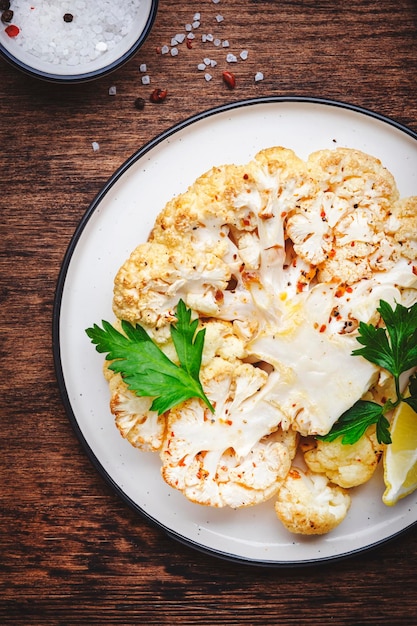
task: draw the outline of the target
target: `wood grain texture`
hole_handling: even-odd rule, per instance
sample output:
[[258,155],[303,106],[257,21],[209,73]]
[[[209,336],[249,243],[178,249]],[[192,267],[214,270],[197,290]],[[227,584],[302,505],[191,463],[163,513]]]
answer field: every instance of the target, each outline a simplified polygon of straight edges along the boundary
[[[65,415],[55,379],[52,355],[51,322],[55,288],[62,260],[78,222],[108,177],[139,147],[179,121],[213,106],[257,96],[320,96],[349,102],[391,117],[417,131],[417,3],[413,0],[352,0],[346,3],[323,0],[222,0],[217,6],[209,0],[174,2],[162,0],[151,35],[137,56],[110,76],[88,84],[64,87],[35,81],[0,60],[1,260],[1,453],[0,624],[70,625],[75,624],[313,624],[417,624],[417,539],[415,529],[370,552],[338,562],[307,568],[271,569],[224,562],[177,543],[129,509],[108,487],[88,460]],[[156,52],[190,21],[196,11],[201,11],[201,30],[229,40],[231,53],[249,50],[249,58],[233,67],[238,82],[232,91],[221,80],[222,69],[228,69],[224,50],[208,47],[196,38],[192,50],[181,47],[178,58]],[[219,62],[209,83],[195,67],[206,55]],[[154,86],[168,89],[168,98],[160,105],[147,101]],[[140,63],[146,62],[152,85],[141,85]],[[133,106],[137,96],[147,99],[143,112]],[[253,77],[258,70],[264,72],[264,81],[255,84]],[[107,94],[111,84],[117,87],[116,97]],[[214,18],[219,12],[225,17],[220,25]],[[92,151],[93,140],[100,144],[99,152]]]

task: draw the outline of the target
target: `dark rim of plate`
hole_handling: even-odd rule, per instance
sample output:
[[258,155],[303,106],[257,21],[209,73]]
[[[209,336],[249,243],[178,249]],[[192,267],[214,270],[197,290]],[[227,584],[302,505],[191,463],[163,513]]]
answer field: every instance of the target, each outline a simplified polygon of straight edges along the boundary
[[268,103],[308,103],[340,108],[368,116],[385,123],[399,130],[417,141],[417,133],[395,120],[362,107],[331,99],[299,96],[270,96],[238,101],[203,111],[180,122],[157,136],[138,150],[117,169],[94,199],[81,219],[75,231],[64,256],[56,287],[53,311],[52,328],[54,365],[59,389],[64,407],[75,432],[93,465],[114,491],[135,511],[175,540],[200,552],[225,560],[243,564],[271,568],[289,568],[319,565],[331,561],[339,561],[373,549],[403,534],[417,525],[417,520],[394,534],[363,547],[334,555],[303,560],[279,561],[258,560],[239,556],[202,545],[170,529],[149,514],[130,498],[108,473],[94,453],[86,440],[71,406],[61,362],[60,331],[60,319],[62,299],[67,273],[79,239],[91,217],[104,197],[124,173],[137,161],[142,158],[154,147],[177,132],[198,121],[234,109]]

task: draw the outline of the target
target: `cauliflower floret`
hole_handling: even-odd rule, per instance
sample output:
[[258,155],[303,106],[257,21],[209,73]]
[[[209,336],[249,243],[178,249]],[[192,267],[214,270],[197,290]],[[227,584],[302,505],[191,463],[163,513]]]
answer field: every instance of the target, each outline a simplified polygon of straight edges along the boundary
[[400,201],[395,205],[390,226],[392,226],[393,234],[395,240],[401,248],[402,255],[414,263],[414,271],[417,275],[417,266],[416,262],[417,256],[417,195]]
[[309,156],[308,165],[315,173],[320,172],[319,177],[322,189],[311,198],[301,201],[287,221],[287,232],[293,241],[296,253],[306,260],[318,266],[320,282],[336,281],[352,283],[362,279],[370,278],[375,270],[383,270],[391,268],[398,256],[395,241],[387,233],[387,227],[393,204],[398,198],[398,192],[393,177],[382,165],[379,160],[355,150],[339,149],[334,151],[320,151]]
[[318,535],[328,533],[336,527],[344,520],[350,506],[350,496],[345,490],[328,482],[324,475],[314,474],[308,471],[305,472],[298,468],[293,466],[279,489],[275,506],[275,512],[282,523],[290,532],[305,535]]
[[[213,168],[198,178],[185,193],[181,194],[169,202],[157,218],[149,239],[166,245],[173,248],[178,246],[189,245],[195,249],[199,249],[204,254],[208,252],[232,261],[233,245],[227,237],[229,228],[223,225],[232,225],[241,230],[254,230],[256,226],[255,212],[262,207],[261,195],[254,181],[250,163],[246,166],[228,165]],[[246,198],[245,204],[237,200],[242,196]]]
[[203,368],[201,375],[202,383],[210,400],[215,408],[214,416],[198,399],[193,399],[170,411],[167,426],[167,434],[161,453],[163,478],[168,484],[182,491],[187,498],[198,503],[217,507],[228,506],[237,507],[253,505],[269,498],[276,492],[280,483],[285,477],[290,467],[292,456],[295,452],[295,432],[275,434],[278,428],[276,409],[264,402],[255,402],[256,393],[265,383],[267,373],[247,363],[235,363],[216,357],[208,368]]
[[338,148],[334,150],[321,150],[313,153],[308,157],[307,166],[315,173],[318,167],[321,171],[321,179],[325,182],[328,189],[334,192],[338,197],[347,199],[360,207],[369,207],[376,216],[384,222],[386,216],[386,210],[398,199],[399,193],[393,175],[384,167],[379,159],[358,150],[346,148]]
[[375,472],[382,454],[384,446],[378,443],[375,432],[375,428],[371,428],[355,443],[351,445],[343,445],[340,438],[332,442],[316,441],[313,448],[305,452],[304,459],[308,467],[312,472],[325,474],[330,481],[344,488],[351,488],[367,482]]
[[141,322],[149,325],[158,326],[174,321],[173,311],[181,296],[186,304],[202,315],[216,316],[219,310],[217,294],[226,288],[231,275],[229,267],[219,258],[209,253],[204,254],[183,246],[177,249],[154,243],[146,243],[138,246],[117,273],[114,288],[113,309],[116,317],[135,323]]
[[139,397],[129,390],[119,374],[115,374],[107,369],[106,376],[109,382],[109,387],[111,396],[110,401],[110,407],[111,411],[115,417],[115,423],[122,436],[128,440],[133,446],[146,451],[158,451],[161,447],[164,438],[166,421],[164,416],[158,416],[157,412],[150,410],[152,399],[145,397]]
[[244,340],[236,335],[234,331],[234,326],[230,322],[211,320],[202,324],[202,327],[205,328],[205,338],[202,359],[202,367],[209,367],[215,357],[219,356],[223,359],[233,362],[244,359],[247,355],[247,353]]

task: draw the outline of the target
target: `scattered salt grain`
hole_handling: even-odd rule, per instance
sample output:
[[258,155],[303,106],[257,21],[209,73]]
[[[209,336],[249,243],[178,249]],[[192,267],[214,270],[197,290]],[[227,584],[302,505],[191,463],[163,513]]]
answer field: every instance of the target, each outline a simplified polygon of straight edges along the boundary
[[258,71],[255,75],[254,79],[256,83],[257,82],[262,81],[264,78],[264,76],[262,72]]
[[233,63],[237,62],[237,57],[233,54],[232,53],[228,53],[226,57],[226,61],[229,63]]
[[173,57],[178,55],[178,48],[174,47],[171,50],[171,56],[173,56]]
[[220,2],[220,0],[212,0],[213,4],[219,4]]
[[201,14],[198,12],[194,14],[193,20],[195,21],[199,21],[201,18]]
[[206,67],[205,63],[200,63],[197,65],[197,69],[200,71],[205,71]]
[[213,41],[214,46],[219,47],[221,44],[221,40],[217,38]]
[[175,35],[175,38],[176,42],[180,44],[184,42],[185,38],[185,34],[183,33],[179,33]]
[[206,73],[205,76],[204,75],[206,81],[209,82],[211,79],[212,81],[212,75],[208,73]]
[[169,53],[169,49],[170,50],[168,46],[167,45],[163,45],[165,46],[162,46],[161,50],[161,54],[165,54]]
[[213,42],[214,38],[214,36],[210,33],[208,34],[206,34],[206,40],[210,42]]
[[209,60],[211,59],[207,57],[203,59],[203,63],[204,62],[206,66],[210,65],[211,60]]
[[246,60],[248,57],[248,51],[246,50],[242,50],[240,53],[240,57],[242,60]]
[[[35,10],[27,0],[13,0],[14,21],[19,27],[19,34],[14,40],[19,47],[46,63],[79,65],[91,62],[110,51],[127,35],[129,35],[137,23],[137,15],[140,9],[141,0],[121,0],[115,5],[114,0],[90,0],[86,3],[82,0],[69,1],[38,0]],[[63,16],[70,11],[73,17],[71,21],[64,20]]]
[[217,66],[217,62],[213,59],[211,59],[210,64],[211,68],[212,66],[213,68]]
[[144,75],[143,77],[142,75],[141,81],[143,85],[149,85],[151,81],[149,75]]
[[92,148],[94,152],[95,152],[99,151],[100,147],[98,142],[94,141],[92,143]]
[[218,23],[222,23],[220,22],[224,21],[224,17],[223,16],[219,14],[219,15],[216,16],[216,20]]
[[195,35],[192,33],[190,33],[187,35],[187,39],[192,40],[196,39],[195,38]]
[[147,71],[147,67],[146,63],[142,63],[141,65],[140,63],[139,71],[141,72],[145,72]]
[[109,95],[113,96],[116,95],[117,91],[116,86],[110,86],[108,91]]
[[192,24],[189,23],[185,25],[185,29],[188,33],[189,32],[192,30]]
[[222,47],[227,48],[230,46],[229,42],[228,40],[224,40],[222,43]]
[[192,23],[192,27],[195,29],[199,28],[200,27],[200,23],[197,19],[197,21],[195,21]]

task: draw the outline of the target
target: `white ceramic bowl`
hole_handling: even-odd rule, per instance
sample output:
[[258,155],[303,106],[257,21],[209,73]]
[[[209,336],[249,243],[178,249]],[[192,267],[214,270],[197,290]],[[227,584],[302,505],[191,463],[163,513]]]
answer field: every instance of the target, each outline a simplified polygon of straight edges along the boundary
[[[158,4],[158,0],[141,0],[139,8],[136,12],[133,21],[133,25],[129,30],[114,47],[100,54],[97,58],[81,63],[70,65],[63,61],[55,62],[47,61],[24,48],[18,36],[12,38],[7,34],[6,29],[9,24],[0,22],[0,54],[15,67],[32,76],[53,82],[68,83],[77,83],[98,78],[112,72],[128,61],[142,46],[150,31],[156,16]],[[16,11],[10,24],[19,25],[19,16]],[[13,0],[9,8],[13,10]],[[37,8],[42,4],[39,1]]]

